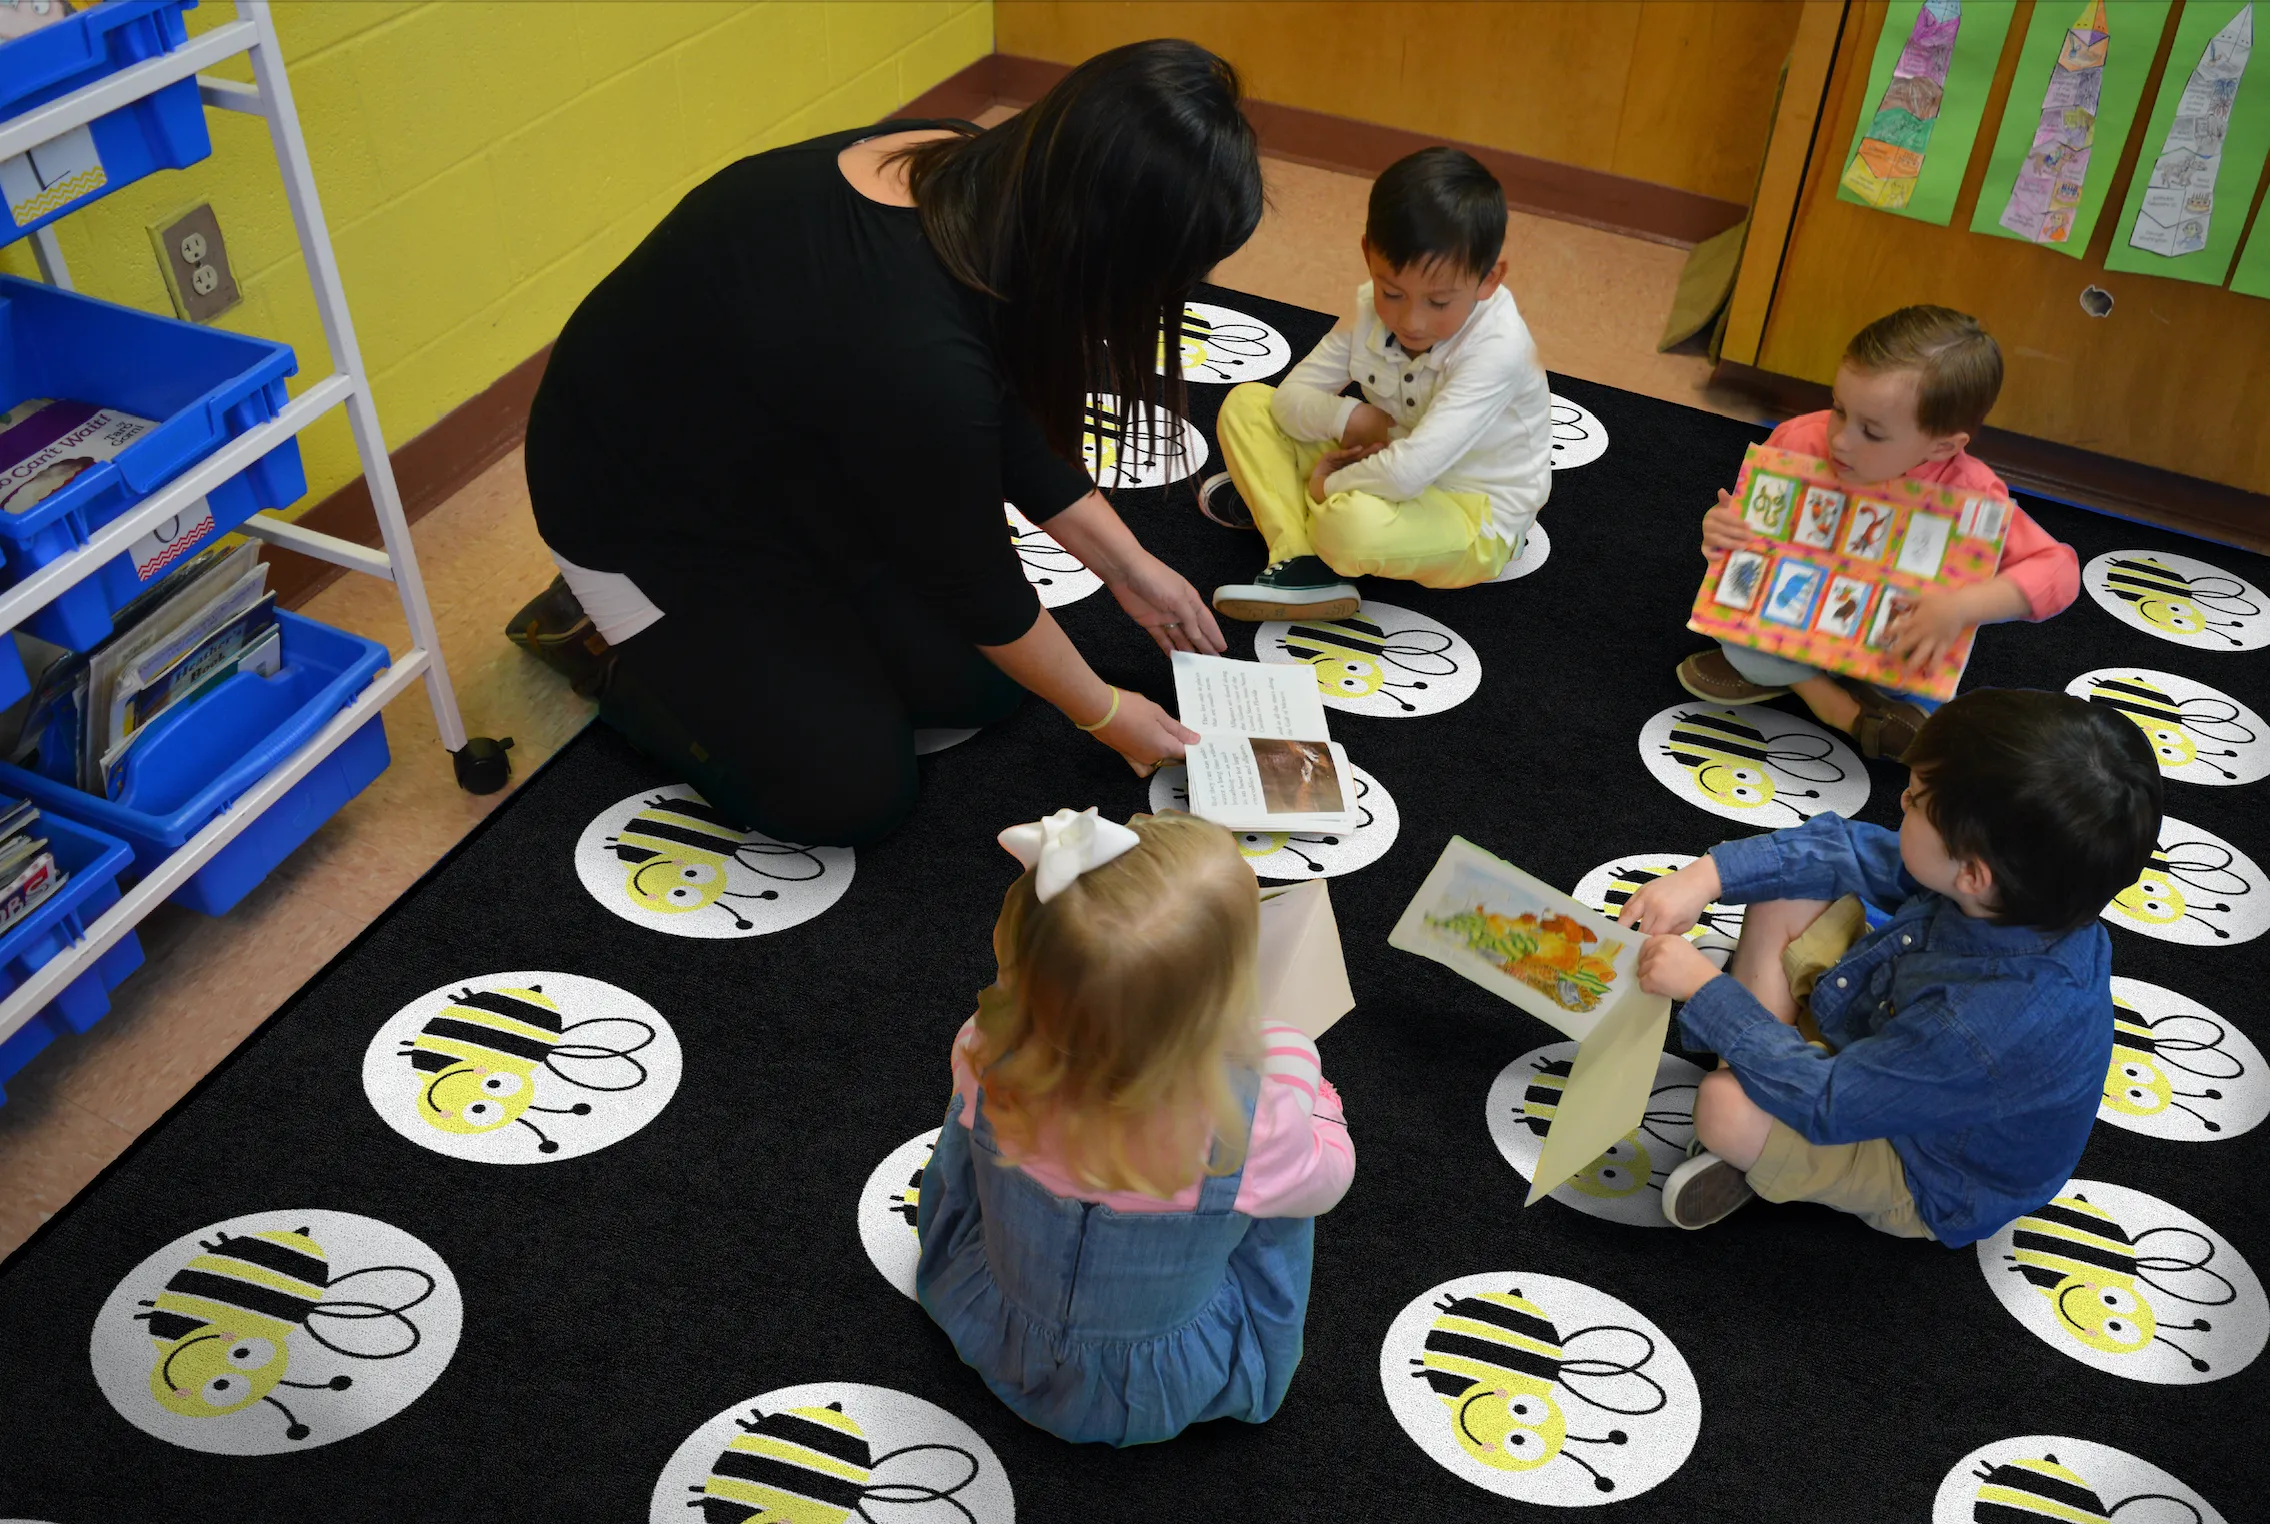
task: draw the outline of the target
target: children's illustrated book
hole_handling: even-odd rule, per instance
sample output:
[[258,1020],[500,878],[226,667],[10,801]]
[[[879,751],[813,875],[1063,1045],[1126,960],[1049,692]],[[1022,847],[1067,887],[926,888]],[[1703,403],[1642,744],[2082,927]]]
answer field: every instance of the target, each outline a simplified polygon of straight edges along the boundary
[[1202,734],[1187,756],[1190,813],[1234,830],[1349,831],[1359,822],[1353,773],[1344,750],[1329,739],[1319,692],[1312,669],[1177,652],[1172,657],[1181,722]]
[[1716,557],[1696,596],[1688,627],[1701,634],[1865,680],[1891,690],[1940,699],[1953,698],[1974,639],[1968,632],[1930,668],[1901,664],[1889,650],[1892,623],[1925,589],[1977,583],[1994,577],[2015,508],[2008,498],[1904,478],[1857,489],[1840,482],[1829,461],[1755,444],[1749,447],[1733,496],[1754,537],[1747,547]]
[[[21,515],[67,487],[80,475],[115,458],[159,426],[154,421],[118,410],[70,400],[34,398],[0,414],[0,512]],[[207,538],[214,522],[207,499],[198,498],[175,518],[154,528],[128,548],[138,579],[148,582]]]
[[1454,836],[1390,934],[1390,945],[1441,963],[1580,1042],[1525,1204],[1547,1196],[1638,1125],[1644,1115],[1668,1027],[1669,1000],[1640,990],[1636,966],[1643,937],[1467,841]]

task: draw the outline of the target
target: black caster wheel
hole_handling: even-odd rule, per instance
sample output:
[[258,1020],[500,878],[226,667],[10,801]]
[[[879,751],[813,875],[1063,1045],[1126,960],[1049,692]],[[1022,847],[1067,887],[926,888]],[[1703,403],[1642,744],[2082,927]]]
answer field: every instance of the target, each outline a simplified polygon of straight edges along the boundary
[[463,747],[451,753],[457,784],[466,791],[478,795],[494,794],[504,787],[510,775],[509,751],[514,743],[512,738],[493,739],[486,737],[471,737]]

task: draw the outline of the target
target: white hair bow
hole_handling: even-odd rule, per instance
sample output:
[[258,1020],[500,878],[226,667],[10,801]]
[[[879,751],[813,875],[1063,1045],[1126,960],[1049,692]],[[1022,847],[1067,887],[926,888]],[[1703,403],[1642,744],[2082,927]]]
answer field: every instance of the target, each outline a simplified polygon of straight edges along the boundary
[[1035,822],[1013,826],[999,833],[999,843],[1025,866],[1036,871],[1035,889],[1038,900],[1044,904],[1073,883],[1083,873],[1108,863],[1140,844],[1141,837],[1130,828],[1101,818],[1095,807],[1079,812],[1066,808]]

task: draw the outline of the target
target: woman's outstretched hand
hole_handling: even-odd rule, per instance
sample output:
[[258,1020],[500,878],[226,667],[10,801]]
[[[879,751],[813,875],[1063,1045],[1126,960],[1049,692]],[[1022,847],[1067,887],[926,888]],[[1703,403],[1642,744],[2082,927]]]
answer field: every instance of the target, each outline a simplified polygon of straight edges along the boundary
[[1139,693],[1121,690],[1119,706],[1110,723],[1091,733],[1119,753],[1139,777],[1148,777],[1159,765],[1184,758],[1187,746],[1200,738],[1197,733],[1183,726],[1159,705]]
[[1226,650],[1226,642],[1209,606],[1188,580],[1147,552],[1137,548],[1126,555],[1107,585],[1124,611],[1144,628],[1165,653],[1180,650],[1213,654]]

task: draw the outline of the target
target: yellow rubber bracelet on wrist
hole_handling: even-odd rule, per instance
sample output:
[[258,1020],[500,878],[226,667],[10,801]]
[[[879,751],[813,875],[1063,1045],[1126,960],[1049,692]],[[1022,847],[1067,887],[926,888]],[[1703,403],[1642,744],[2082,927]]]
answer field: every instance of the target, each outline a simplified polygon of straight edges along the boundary
[[1110,706],[1104,716],[1092,723],[1076,723],[1076,728],[1084,732],[1095,732],[1109,725],[1119,712],[1123,695],[1115,686],[1111,688],[1112,698]]

